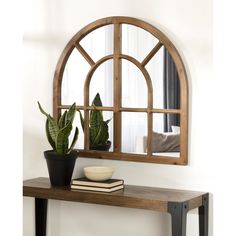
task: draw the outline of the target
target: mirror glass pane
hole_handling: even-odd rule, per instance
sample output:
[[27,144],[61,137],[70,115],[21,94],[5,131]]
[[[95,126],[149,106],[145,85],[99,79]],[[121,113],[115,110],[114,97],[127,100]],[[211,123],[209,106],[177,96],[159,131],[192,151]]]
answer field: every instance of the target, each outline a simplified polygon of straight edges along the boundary
[[75,101],[77,105],[84,105],[83,88],[84,90],[83,85],[90,67],[89,65],[84,58],[77,50],[78,49],[74,49],[69,57],[65,67],[62,80],[61,93],[61,99],[62,105],[72,105]]
[[171,56],[168,52],[165,47],[162,46],[159,50],[148,63],[146,66],[146,68],[151,78],[153,87],[153,104],[154,108],[165,109],[180,109],[180,84],[178,75],[176,67],[174,62]]
[[146,152],[147,151],[143,149],[143,137],[148,135],[147,134],[147,115],[146,113],[138,112],[122,112],[122,152],[130,153],[134,153],[145,154]]
[[122,107],[145,108],[147,107],[147,86],[146,81],[143,75],[139,69],[132,63],[126,60],[122,60]]
[[113,32],[114,26],[112,25],[108,25],[99,28],[93,31],[84,37],[80,42],[80,44],[89,55],[95,62],[107,55],[113,54]]
[[131,56],[138,60],[138,61],[142,62],[143,60],[148,54],[155,46],[158,42],[159,40],[150,33],[143,29],[132,25],[126,24],[122,24],[122,54],[126,54]]
[[172,114],[154,113],[153,116],[153,148],[152,146],[153,151],[153,155],[167,156],[174,157],[179,157],[180,155],[180,115],[178,114]]
[[99,93],[103,106],[113,106],[113,60],[108,60],[99,66],[94,73],[92,77],[90,82],[89,93],[90,100],[89,104],[91,105],[93,100],[97,93]]

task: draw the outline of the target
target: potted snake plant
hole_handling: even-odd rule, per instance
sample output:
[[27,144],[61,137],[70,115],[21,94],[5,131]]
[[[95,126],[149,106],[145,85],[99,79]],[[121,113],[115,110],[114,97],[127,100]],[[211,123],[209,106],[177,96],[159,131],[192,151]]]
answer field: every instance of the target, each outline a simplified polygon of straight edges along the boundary
[[[90,149],[93,150],[100,150],[107,151],[110,149],[111,145],[111,141],[107,140],[109,139],[108,125],[111,120],[111,119],[106,120],[104,121],[103,115],[103,111],[99,110],[96,109],[96,107],[103,106],[102,103],[99,92],[97,93],[92,102],[92,105],[95,109],[90,111],[89,128],[89,133]],[[80,119],[82,128],[84,131],[84,119],[80,111],[79,110],[80,115]]]
[[64,112],[58,121],[49,114],[44,111],[39,102],[38,101],[38,105],[41,112],[43,114],[46,116],[46,134],[48,141],[52,148],[52,150],[45,151],[44,154],[47,163],[50,180],[52,186],[66,186],[70,185],[76,159],[78,156],[78,152],[75,150],[73,150],[75,144],[78,138],[79,131],[77,126],[75,130],[74,136],[70,145],[69,144],[69,137],[71,133],[72,129],[72,125],[76,112],[76,107],[75,102],[69,109],[69,110]]

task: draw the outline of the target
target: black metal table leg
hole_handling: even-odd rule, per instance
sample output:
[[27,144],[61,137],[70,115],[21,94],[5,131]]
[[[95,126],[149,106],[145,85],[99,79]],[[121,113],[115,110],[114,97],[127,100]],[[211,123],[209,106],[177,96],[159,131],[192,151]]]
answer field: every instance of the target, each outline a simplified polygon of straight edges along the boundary
[[203,205],[199,207],[199,236],[208,236],[208,224],[209,208],[209,194],[204,194],[202,198],[202,203]]
[[35,198],[35,218],[36,232],[36,236],[46,236],[46,230],[47,212],[47,204],[48,200],[47,199]]
[[175,202],[169,202],[168,205],[168,211],[171,215],[172,227],[172,236],[186,236],[186,224],[188,208],[188,204],[187,203]]

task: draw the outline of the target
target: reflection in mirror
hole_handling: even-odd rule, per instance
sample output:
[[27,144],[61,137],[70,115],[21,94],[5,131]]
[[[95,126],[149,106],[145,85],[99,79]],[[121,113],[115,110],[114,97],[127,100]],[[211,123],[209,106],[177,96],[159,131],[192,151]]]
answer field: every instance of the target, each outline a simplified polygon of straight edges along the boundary
[[[90,127],[89,131],[90,139],[90,149],[93,150],[108,151],[112,152],[114,143],[113,140],[113,112],[109,111],[93,110],[94,111],[90,111]],[[100,116],[101,114],[104,122],[101,122]]]
[[[150,76],[152,80],[153,88],[153,107],[161,109],[180,109],[180,87],[178,75],[175,64],[171,56],[163,45],[154,55],[151,59],[145,66],[148,71]],[[122,24],[122,53],[132,56],[140,62],[142,62],[144,59],[152,50],[158,43],[158,39],[148,32],[138,27],[126,24]],[[122,76],[126,75],[126,79],[134,75],[133,71],[128,68],[128,70],[122,63]],[[125,72],[123,71],[123,67],[125,68]]]
[[147,70],[149,73],[152,81],[153,87],[153,104],[154,108],[169,109],[180,109],[180,84],[176,66],[171,56],[163,45],[159,50],[153,57],[146,66]]
[[83,105],[84,101],[83,92],[83,85],[90,67],[86,60],[84,58],[78,51],[77,49],[74,49],[71,54],[67,61],[63,75],[62,81],[61,94],[61,103],[64,105],[72,105],[75,101],[77,105]]
[[103,106],[113,106],[113,60],[108,60],[100,65],[96,70],[93,75],[90,82],[89,93],[89,97],[90,99],[89,104],[92,104],[92,102],[97,93],[101,94],[100,95]]
[[146,150],[142,149],[143,143],[143,137],[148,135],[147,134],[147,115],[146,113],[136,112],[122,112],[122,152],[131,153],[133,153],[146,154]]
[[[170,114],[157,113],[153,114],[153,136],[152,147],[153,155],[168,156],[175,157],[179,157],[180,155],[180,115],[178,114]],[[146,137],[144,137],[144,149],[146,146]]]
[[85,37],[80,41],[80,44],[83,48],[90,56],[95,62],[107,55],[113,54],[113,29],[114,29],[113,25],[108,25],[99,28],[93,31]]
[[158,39],[152,35],[152,34],[147,31],[142,29],[142,28],[127,24],[122,24],[122,54],[126,54],[131,56],[141,62],[155,46],[158,42]]
[[164,51],[162,46],[159,50],[153,57],[146,66],[146,68],[151,78],[153,87],[153,107],[158,108],[164,108],[164,86],[164,75],[163,71],[164,65],[163,55],[164,55],[163,51]]
[[148,99],[147,98],[147,86],[146,81],[143,75],[139,69],[132,63],[127,60],[122,60],[122,107],[141,107],[146,108]]
[[180,126],[180,116],[179,114],[161,113],[153,113],[153,130],[156,132],[176,132],[176,130],[177,129],[173,130],[173,126],[178,127]]

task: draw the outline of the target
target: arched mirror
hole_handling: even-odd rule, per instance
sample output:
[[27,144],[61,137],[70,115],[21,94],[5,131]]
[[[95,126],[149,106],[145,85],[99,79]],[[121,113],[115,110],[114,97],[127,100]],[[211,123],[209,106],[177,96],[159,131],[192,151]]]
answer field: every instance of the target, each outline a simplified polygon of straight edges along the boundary
[[[185,68],[180,56],[172,42],[159,30],[153,26],[141,20],[128,17],[108,17],[94,22],[81,29],[67,44],[58,62],[54,77],[53,106],[54,117],[59,118],[62,110],[66,109],[75,101],[83,119],[83,130],[81,125],[78,148],[82,157],[155,163],[187,165],[188,143],[188,86]],[[94,117],[98,114],[103,116],[109,136],[109,148],[105,150],[93,148],[91,144],[95,139],[93,135],[94,131],[90,127]],[[93,101],[99,93],[99,104]],[[81,123],[79,115],[76,122]]]

